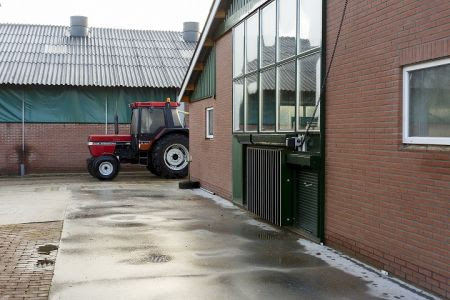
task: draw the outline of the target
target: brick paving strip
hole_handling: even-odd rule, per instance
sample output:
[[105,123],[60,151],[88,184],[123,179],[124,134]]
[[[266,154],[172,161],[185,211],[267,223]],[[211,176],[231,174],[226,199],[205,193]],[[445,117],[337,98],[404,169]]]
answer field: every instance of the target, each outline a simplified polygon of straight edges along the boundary
[[0,299],[48,299],[49,292],[54,270],[54,265],[61,234],[63,221],[56,221],[54,222],[30,223],[22,224],[4,225],[0,226]]

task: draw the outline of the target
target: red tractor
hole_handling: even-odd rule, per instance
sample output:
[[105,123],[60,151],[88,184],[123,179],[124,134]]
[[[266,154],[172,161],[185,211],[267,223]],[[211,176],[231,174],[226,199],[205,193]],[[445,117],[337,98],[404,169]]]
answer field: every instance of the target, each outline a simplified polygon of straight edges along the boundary
[[156,175],[168,178],[181,178],[188,175],[189,148],[188,129],[181,124],[178,111],[179,103],[171,102],[169,98],[166,102],[134,102],[129,106],[132,110],[130,131],[130,135],[118,135],[118,119],[116,115],[115,124],[115,135],[90,135],[88,139],[88,146],[92,157],[87,160],[87,167],[90,174],[100,180],[112,180],[118,174],[121,163],[127,163],[145,165],[147,169]]

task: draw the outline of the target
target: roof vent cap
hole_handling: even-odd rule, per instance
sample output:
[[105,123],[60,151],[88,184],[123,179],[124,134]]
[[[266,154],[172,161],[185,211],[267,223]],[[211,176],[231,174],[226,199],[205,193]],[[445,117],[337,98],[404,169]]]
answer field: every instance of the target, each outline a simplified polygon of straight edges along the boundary
[[183,38],[185,42],[197,42],[199,39],[200,32],[199,31],[199,23],[197,22],[184,22],[183,25]]
[[88,18],[85,16],[71,16],[70,19],[70,35],[73,37],[84,37],[88,36]]

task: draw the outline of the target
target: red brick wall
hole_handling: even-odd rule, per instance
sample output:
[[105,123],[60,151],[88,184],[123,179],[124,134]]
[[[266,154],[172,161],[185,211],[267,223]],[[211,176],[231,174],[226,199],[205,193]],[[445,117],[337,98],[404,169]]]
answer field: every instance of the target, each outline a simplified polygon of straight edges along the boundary
[[[25,124],[25,153],[24,157],[26,166],[27,173],[56,172],[63,172],[86,171],[86,160],[90,155],[87,146],[87,138],[89,134],[105,134],[105,124]],[[12,123],[0,123],[0,175],[17,175],[19,172],[19,165],[21,161],[22,153],[22,124]],[[129,125],[121,125],[120,132],[125,133],[129,132]],[[110,125],[108,130],[110,134],[114,132],[113,125]]]
[[[203,187],[210,190],[227,199],[231,199],[232,194],[231,173],[232,112],[232,37],[230,32],[217,42],[216,49],[216,67],[218,71],[216,79],[216,99],[209,99],[191,103],[189,106],[190,116],[190,152],[192,156],[192,162],[190,166],[191,179],[199,180]],[[205,120],[206,116],[205,109],[208,107],[214,107],[214,139],[205,139]]]
[[[402,141],[402,65],[450,56],[450,0],[418,1],[414,0],[398,1],[375,1],[351,0],[349,6],[334,64],[327,87],[326,127],[326,240],[328,244],[347,251],[393,274],[450,299],[450,248],[449,243],[450,229],[450,147],[403,146]],[[344,0],[329,0],[328,5],[328,18],[327,39],[328,59],[333,45]]]

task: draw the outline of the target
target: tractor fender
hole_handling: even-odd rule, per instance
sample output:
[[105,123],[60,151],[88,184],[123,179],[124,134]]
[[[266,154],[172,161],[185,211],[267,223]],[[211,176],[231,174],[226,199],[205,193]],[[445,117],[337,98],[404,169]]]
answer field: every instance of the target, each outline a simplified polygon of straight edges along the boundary
[[184,135],[189,136],[189,129],[185,128],[165,128],[155,136],[154,140],[155,142],[161,138],[167,135],[171,134],[175,134],[175,133]]
[[189,137],[189,129],[187,128],[164,128],[154,137],[150,143],[149,147],[149,151],[151,151],[154,145],[162,138],[168,135],[175,134],[182,134],[186,136],[187,137]]

